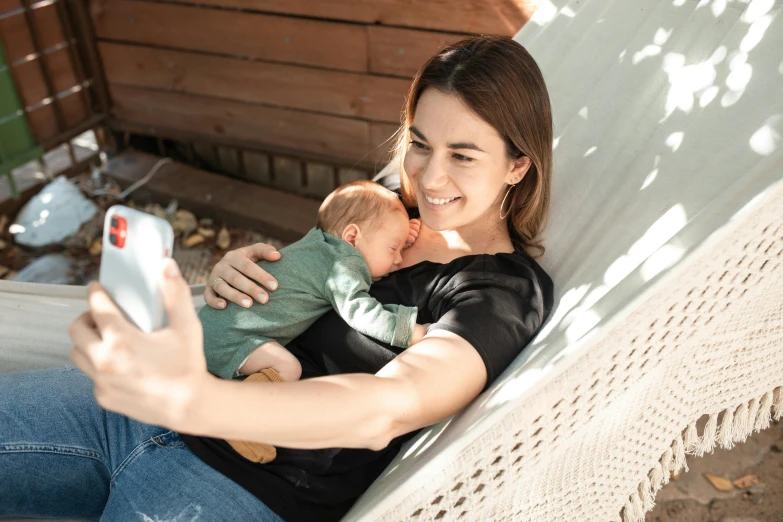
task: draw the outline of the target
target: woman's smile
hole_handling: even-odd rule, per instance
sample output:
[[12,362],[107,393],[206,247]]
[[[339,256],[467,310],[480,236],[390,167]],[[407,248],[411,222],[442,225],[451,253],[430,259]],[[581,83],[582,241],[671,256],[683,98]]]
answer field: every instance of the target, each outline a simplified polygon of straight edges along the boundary
[[423,201],[427,209],[435,212],[439,212],[453,206],[462,199],[461,197],[443,198],[435,198],[431,197],[425,193],[423,193],[424,197]]

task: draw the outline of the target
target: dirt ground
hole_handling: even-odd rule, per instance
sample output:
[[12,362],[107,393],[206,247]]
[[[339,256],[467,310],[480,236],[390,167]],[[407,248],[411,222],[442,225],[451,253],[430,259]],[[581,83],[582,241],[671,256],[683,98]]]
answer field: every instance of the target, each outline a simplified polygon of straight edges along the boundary
[[[713,453],[703,457],[687,456],[687,462],[690,470],[668,484],[656,495],[656,507],[647,514],[646,522],[783,522],[783,422],[778,422],[766,430],[755,434],[746,441],[729,450],[718,449]],[[704,477],[705,473],[733,481],[753,474],[759,479],[755,485],[726,492],[719,491]]]

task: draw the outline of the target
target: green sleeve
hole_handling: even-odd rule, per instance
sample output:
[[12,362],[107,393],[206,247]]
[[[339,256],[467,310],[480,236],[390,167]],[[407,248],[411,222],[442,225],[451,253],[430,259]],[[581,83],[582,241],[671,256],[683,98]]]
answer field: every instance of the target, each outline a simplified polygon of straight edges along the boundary
[[398,305],[383,305],[368,294],[371,282],[371,276],[363,258],[356,256],[350,256],[337,260],[326,281],[325,294],[338,314],[347,322],[350,327],[365,335],[397,347],[407,348],[411,344],[418,311],[417,307],[410,307]]

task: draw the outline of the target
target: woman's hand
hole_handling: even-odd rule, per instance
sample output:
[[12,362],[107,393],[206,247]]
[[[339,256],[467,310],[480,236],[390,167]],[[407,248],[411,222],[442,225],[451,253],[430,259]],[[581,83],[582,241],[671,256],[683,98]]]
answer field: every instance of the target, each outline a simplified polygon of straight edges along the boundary
[[207,280],[204,296],[207,305],[220,309],[227,307],[224,298],[248,309],[252,304],[252,299],[256,299],[259,303],[264,304],[268,301],[268,293],[255,282],[260,283],[268,289],[274,291],[277,287],[277,281],[257,264],[258,260],[276,261],[280,259],[280,254],[273,246],[262,243],[251,245],[227,252],[213,269]]
[[146,423],[163,426],[176,430],[187,416],[198,392],[211,377],[207,370],[203,348],[202,329],[193,306],[190,289],[173,260],[168,260],[161,283],[161,290],[169,320],[168,327],[149,333],[144,333],[124,317],[122,313],[98,283],[92,283],[88,288],[89,311],[81,315],[70,327],[69,335],[74,344],[70,359],[95,382],[94,391],[97,401],[103,408],[123,414]]
[[421,225],[421,221],[418,219],[413,219],[409,220],[410,226],[409,235],[403,248],[407,248],[413,245],[418,237],[420,231]]

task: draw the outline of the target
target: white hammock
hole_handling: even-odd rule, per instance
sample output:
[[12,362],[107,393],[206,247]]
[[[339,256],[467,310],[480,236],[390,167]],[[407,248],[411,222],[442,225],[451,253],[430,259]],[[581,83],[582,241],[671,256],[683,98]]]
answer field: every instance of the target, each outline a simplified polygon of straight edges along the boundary
[[[555,112],[556,150],[552,217],[542,263],[556,282],[556,307],[541,333],[497,382],[465,411],[417,436],[346,516],[345,521],[642,521],[658,488],[685,464],[685,455],[709,452],[718,444],[728,447],[783,414],[783,113],[783,23],[780,4],[770,0],[635,1],[579,0],[551,3],[546,1],[518,37],[540,64],[549,87]],[[83,289],[0,282],[0,372],[68,364],[67,324],[84,309]],[[703,414],[710,418],[700,434],[695,423]]]

